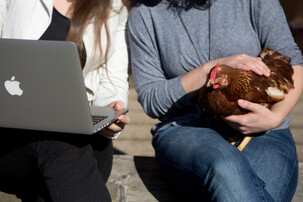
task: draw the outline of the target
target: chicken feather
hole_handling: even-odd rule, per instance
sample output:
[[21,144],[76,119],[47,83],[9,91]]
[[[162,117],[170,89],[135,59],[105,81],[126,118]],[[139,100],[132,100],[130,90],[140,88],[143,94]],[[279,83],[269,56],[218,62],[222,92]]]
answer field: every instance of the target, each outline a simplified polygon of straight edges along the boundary
[[[269,68],[271,72],[269,77],[262,76],[250,71],[235,69],[223,64],[220,64],[213,83],[209,86],[205,85],[199,90],[199,103],[201,108],[207,113],[226,116],[233,115],[237,115],[247,113],[247,111],[239,107],[237,103],[237,99],[244,99],[248,101],[265,105],[270,108],[273,104],[284,99],[284,94],[287,94],[293,87],[293,78],[292,80],[293,70],[289,58],[277,52],[267,49],[263,49],[260,55],[263,61]],[[214,84],[219,84],[219,87],[215,89],[213,87]],[[223,82],[227,82],[224,85]]]

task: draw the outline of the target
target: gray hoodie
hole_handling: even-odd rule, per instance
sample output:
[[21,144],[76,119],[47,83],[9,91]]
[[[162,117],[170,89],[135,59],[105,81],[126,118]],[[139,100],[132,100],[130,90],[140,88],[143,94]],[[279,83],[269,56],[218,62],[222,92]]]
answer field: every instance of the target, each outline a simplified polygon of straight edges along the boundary
[[[197,123],[201,122],[202,113],[195,100],[190,100],[181,83],[181,76],[206,62],[215,59],[243,53],[252,56],[257,56],[264,47],[277,51],[291,58],[292,65],[303,65],[302,56],[293,38],[289,28],[282,8],[277,0],[215,0],[210,8],[192,8],[188,10],[182,9],[181,15],[186,27],[183,26],[175,8],[167,1],[163,1],[153,6],[141,5],[132,9],[129,18],[128,25],[132,67],[138,99],[144,110],[150,117],[157,118],[162,122],[153,127],[152,132],[156,133],[159,128],[173,124]],[[288,116],[278,128],[287,128],[290,119]],[[194,44],[192,44],[186,30],[186,28]]]

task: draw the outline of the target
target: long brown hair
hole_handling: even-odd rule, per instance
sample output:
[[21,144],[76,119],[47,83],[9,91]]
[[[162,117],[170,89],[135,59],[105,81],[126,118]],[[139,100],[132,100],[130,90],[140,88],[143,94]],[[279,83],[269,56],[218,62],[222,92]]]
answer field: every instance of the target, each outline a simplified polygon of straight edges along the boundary
[[[95,53],[98,49],[101,58],[104,55],[105,66],[107,64],[107,60],[108,52],[110,45],[110,37],[108,23],[107,21],[109,16],[112,9],[112,0],[74,0],[71,6],[70,10],[72,15],[71,19],[69,32],[67,38],[68,41],[73,41],[77,45],[82,66],[84,66],[84,62],[86,58],[83,41],[83,37],[85,30],[90,23],[93,23],[94,31],[94,35]],[[107,41],[107,45],[105,50],[102,50],[101,39],[101,29],[104,25]],[[122,0],[123,4],[129,8],[128,0]]]

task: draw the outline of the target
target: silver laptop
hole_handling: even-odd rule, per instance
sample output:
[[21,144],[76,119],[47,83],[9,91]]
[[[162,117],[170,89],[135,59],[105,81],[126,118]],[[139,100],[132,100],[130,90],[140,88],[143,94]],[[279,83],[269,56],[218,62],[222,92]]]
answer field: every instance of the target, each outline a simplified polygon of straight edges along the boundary
[[[6,39],[0,39],[0,127],[38,130],[73,133],[84,134],[92,134],[114,122],[120,114],[124,114],[129,110],[125,109],[118,112],[109,107],[93,107],[89,106],[81,67],[77,49],[74,43],[65,41],[50,41],[28,40]],[[93,117],[98,117],[93,122]]]

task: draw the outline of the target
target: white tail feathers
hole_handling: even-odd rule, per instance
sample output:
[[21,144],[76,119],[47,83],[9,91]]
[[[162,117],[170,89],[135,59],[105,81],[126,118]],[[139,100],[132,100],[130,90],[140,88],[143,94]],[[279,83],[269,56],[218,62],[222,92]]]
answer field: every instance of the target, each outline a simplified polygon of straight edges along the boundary
[[285,96],[283,91],[280,90],[276,87],[269,87],[266,89],[266,93],[275,100],[279,101],[284,99]]

